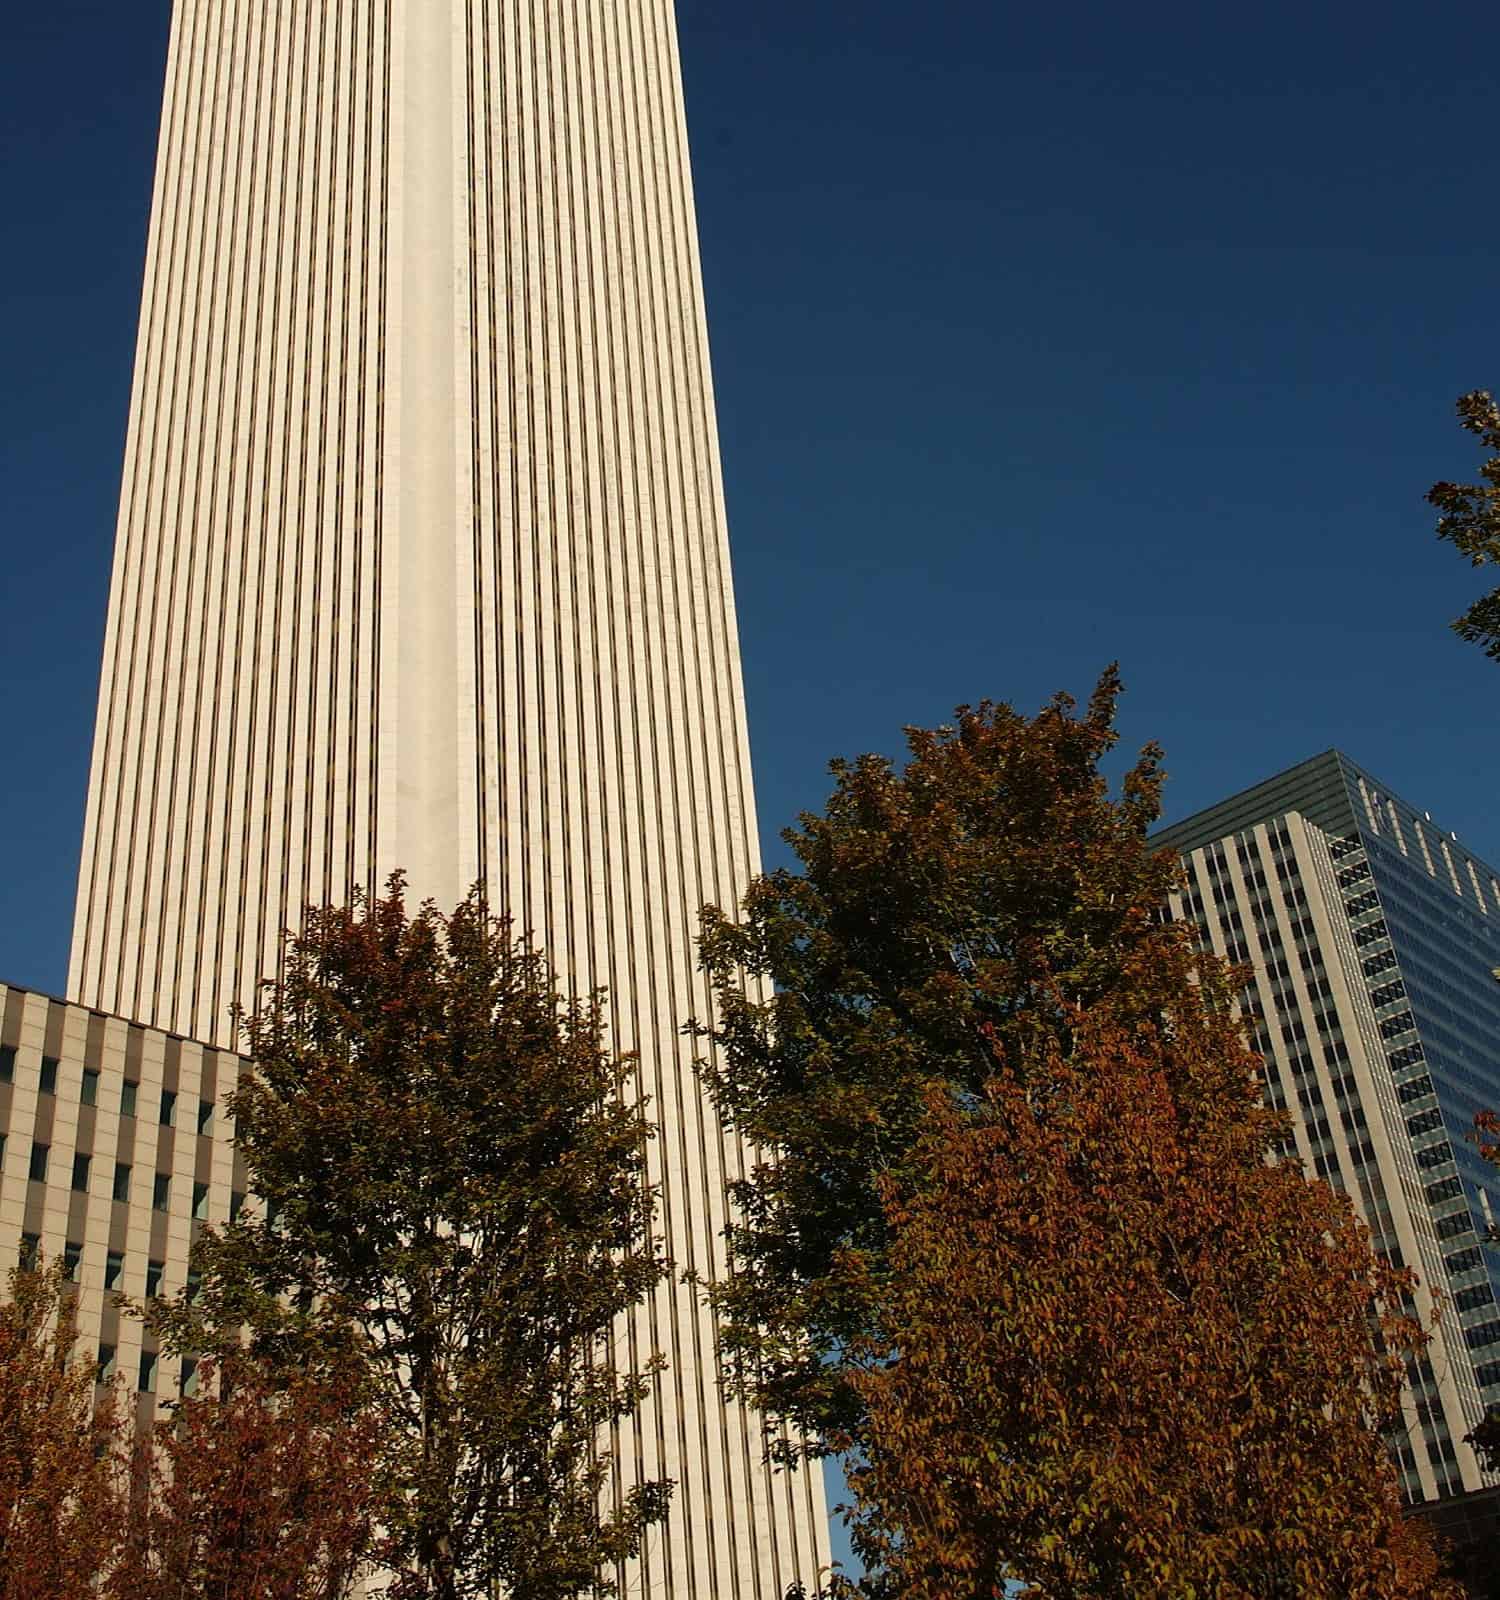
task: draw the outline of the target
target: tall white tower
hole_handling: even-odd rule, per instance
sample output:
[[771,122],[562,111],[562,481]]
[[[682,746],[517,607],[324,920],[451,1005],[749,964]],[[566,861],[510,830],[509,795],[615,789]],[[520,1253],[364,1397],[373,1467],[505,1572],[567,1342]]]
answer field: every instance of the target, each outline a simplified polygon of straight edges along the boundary
[[[212,1044],[232,1044],[227,1010],[276,969],[279,936],[309,902],[338,902],[402,865],[416,894],[451,906],[479,879],[577,987],[607,986],[618,1045],[637,1050],[662,1133],[656,1147],[670,1249],[682,1269],[720,1270],[724,1172],[734,1159],[696,1085],[680,1024],[709,1005],[693,956],[698,907],[734,903],[757,866],[755,824],[674,19],[670,0],[176,0],[70,975],[73,999]],[[679,1481],[672,1523],[641,1572],[647,1593],[771,1600],[826,1560],[826,1523],[818,1474],[776,1479],[765,1469],[758,1422],[718,1395],[712,1325],[690,1291],[666,1289],[640,1320],[639,1339],[671,1362],[626,1468]]]

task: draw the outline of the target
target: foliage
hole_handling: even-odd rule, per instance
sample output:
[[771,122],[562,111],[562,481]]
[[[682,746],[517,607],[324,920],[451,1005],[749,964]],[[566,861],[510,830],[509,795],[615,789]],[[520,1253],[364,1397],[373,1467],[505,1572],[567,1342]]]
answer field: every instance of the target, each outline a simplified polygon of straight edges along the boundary
[[96,1580],[109,1571],[123,1524],[124,1494],[119,1447],[121,1425],[117,1389],[108,1385],[96,1393],[97,1363],[76,1359],[77,1325],[75,1302],[60,1262],[48,1267],[18,1268],[9,1275],[9,1298],[0,1307],[0,1600],[93,1600]]
[[1254,1062],[1238,1040],[1227,974],[1180,946],[1172,951],[1182,996],[1155,1024],[1119,1024],[1112,999],[1073,1015],[1071,1047],[1052,1042],[1038,1062],[998,1063],[980,1111],[965,1118],[940,1103],[923,1149],[921,1186],[885,1185],[893,1243],[887,1303],[900,1354],[870,1348],[858,1385],[871,1410],[864,1463],[850,1477],[860,1510],[855,1546],[910,1600],[998,1598],[1017,1577],[1038,1600],[1112,1600],[1123,1595],[1270,1600],[1434,1600],[1461,1592],[1443,1583],[1425,1526],[1404,1517],[1383,1434],[1399,1427],[1405,1361],[1426,1343],[1420,1326],[1401,1309],[1412,1279],[1375,1258],[1346,1198],[1268,1156],[1281,1124],[1258,1103]]
[[645,1181],[646,1122],[629,1096],[630,1067],[604,1051],[600,1000],[564,1002],[544,961],[472,897],[446,918],[429,905],[408,918],[399,874],[383,900],[314,912],[246,1032],[253,1068],[232,1100],[236,1137],[267,1215],[205,1232],[196,1254],[203,1287],[197,1306],[182,1298],[158,1319],[179,1347],[220,1345],[247,1327],[255,1358],[314,1372],[352,1356],[366,1363],[385,1431],[373,1462],[394,1600],[457,1600],[501,1588],[541,1600],[615,1592],[610,1571],[637,1552],[645,1530],[665,1517],[671,1484],[645,1483],[601,1510],[613,1465],[600,1433],[637,1410],[656,1370],[621,1375],[613,1362],[612,1328],[668,1271],[651,1231],[656,1197]]
[[[1456,405],[1460,423],[1492,454],[1480,465],[1480,484],[1435,483],[1426,500],[1441,513],[1437,528],[1438,537],[1453,544],[1474,568],[1500,564],[1500,407],[1487,391],[1475,391],[1461,396]],[[1452,626],[1462,639],[1481,644],[1491,659],[1500,660],[1500,586],[1474,603]]]
[[[908,730],[911,758],[903,773],[876,755],[833,765],[836,787],[824,816],[808,815],[786,836],[802,865],[757,880],[736,923],[717,911],[705,912],[702,959],[716,986],[718,1025],[698,1030],[718,1047],[704,1078],[725,1122],[774,1155],[734,1189],[740,1218],[729,1232],[735,1274],[715,1292],[723,1357],[733,1386],[818,1453],[848,1448],[860,1438],[864,1408],[847,1353],[883,1325],[878,1299],[889,1232],[878,1182],[907,1171],[924,1123],[931,1085],[962,1098],[979,1096],[1001,1060],[1031,1058],[1068,1027],[1057,1001],[1086,1003],[1117,988],[1127,959],[1149,973],[1150,955],[1166,938],[1158,914],[1177,878],[1175,862],[1146,850],[1145,831],[1158,812],[1159,752],[1148,747],[1113,801],[1097,764],[1114,743],[1113,714],[1120,683],[1111,669],[1081,716],[1064,696],[1030,719],[1003,704],[960,710],[956,729]],[[785,1458],[799,1447],[781,1440],[772,1446]]]
[[243,1355],[200,1368],[201,1393],[182,1400],[142,1443],[136,1457],[136,1492],[125,1555],[109,1593],[119,1600],[342,1600],[353,1592],[363,1558],[373,1545],[375,1494],[369,1474],[362,1469],[380,1442],[374,1410],[361,1404],[347,1374],[292,1375],[283,1385]]
[[1119,680],[1112,668],[1082,713],[1061,696],[1031,719],[1002,704],[960,709],[953,729],[910,730],[906,769],[874,756],[837,764],[829,807],[786,836],[802,866],[757,881],[738,921],[706,912],[703,957],[719,1002],[705,1078],[725,1120],[766,1156],[735,1192],[734,1276],[714,1293],[731,1384],[794,1432],[780,1454],[849,1452],[868,1596],[998,1597],[1008,1575],[1027,1578],[1038,1596],[1442,1595],[1422,1530],[1403,1521],[1381,1435],[1420,1329],[1400,1313],[1406,1280],[1379,1264],[1346,1202],[1270,1156],[1286,1130],[1266,1107],[1232,1007],[1240,980],[1163,915],[1181,867],[1146,841],[1159,810],[1160,754],[1148,746],[1113,799],[1099,764],[1112,747]]

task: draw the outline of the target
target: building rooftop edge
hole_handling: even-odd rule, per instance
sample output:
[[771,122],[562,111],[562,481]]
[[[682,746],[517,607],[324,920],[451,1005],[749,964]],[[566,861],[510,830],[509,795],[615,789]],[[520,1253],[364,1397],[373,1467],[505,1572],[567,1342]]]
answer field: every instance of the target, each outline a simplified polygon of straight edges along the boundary
[[[1256,805],[1257,798],[1264,792],[1269,801],[1272,791],[1294,786],[1300,780],[1311,781],[1326,774],[1363,779],[1371,788],[1415,817],[1423,820],[1492,878],[1500,878],[1494,866],[1461,842],[1456,834],[1433,820],[1431,812],[1412,803],[1371,772],[1357,763],[1336,745],[1270,775],[1151,833],[1149,843],[1160,848],[1192,849],[1289,810],[1301,810],[1297,805]],[[1263,812],[1248,822],[1241,818],[1257,811]],[[1354,814],[1354,798],[1348,795],[1350,810]]]
[[138,1020],[119,1013],[109,1012],[79,1000],[73,1000],[27,984],[15,983],[0,977],[0,988],[71,1009],[82,1011],[106,1021],[123,1022],[126,1026],[137,1028],[223,1055],[237,1055],[241,1053],[230,1047],[213,1044],[198,1038]]

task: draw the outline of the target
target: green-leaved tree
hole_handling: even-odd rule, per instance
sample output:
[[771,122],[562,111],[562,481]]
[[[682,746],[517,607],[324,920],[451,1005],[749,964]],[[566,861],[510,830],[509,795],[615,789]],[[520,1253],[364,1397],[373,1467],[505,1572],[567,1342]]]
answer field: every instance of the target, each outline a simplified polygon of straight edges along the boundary
[[[999,1050],[1006,1058],[1034,1055],[1067,1029],[1053,996],[1083,1004],[1118,988],[1125,964],[1150,972],[1149,952],[1164,936],[1160,915],[1178,875],[1174,859],[1145,848],[1145,832],[1158,813],[1159,753],[1150,748],[1125,776],[1122,799],[1111,800],[1098,763],[1113,745],[1118,675],[1111,669],[1081,716],[1063,696],[1032,719],[1003,704],[962,710],[954,730],[908,730],[912,758],[903,771],[881,756],[833,763],[836,786],[823,815],[808,814],[785,836],[801,863],[754,882],[738,919],[711,909],[705,916],[701,958],[716,987],[715,1061],[703,1073],[723,1120],[773,1157],[734,1190],[739,1212],[729,1239],[736,1271],[715,1293],[726,1368],[741,1393],[791,1430],[777,1453],[841,1451],[859,1443],[865,1410],[847,1356],[878,1331],[889,1229],[879,1185],[910,1170],[934,1085],[959,1100],[982,1096]],[[1138,1001],[1147,1013],[1167,997],[1146,987]]]
[[352,1468],[375,1476],[391,1600],[469,1600],[499,1591],[544,1600],[615,1593],[615,1573],[668,1511],[669,1482],[643,1482],[613,1496],[609,1430],[648,1398],[652,1368],[632,1373],[613,1347],[619,1319],[646,1298],[669,1270],[653,1233],[655,1198],[644,1173],[649,1127],[630,1092],[631,1068],[604,1048],[600,1000],[565,1001],[543,959],[472,896],[447,917],[429,905],[408,916],[399,874],[380,901],[312,912],[246,1032],[250,1068],[232,1102],[236,1138],[264,1213],[204,1233],[194,1256],[202,1287],[156,1317],[177,1347],[232,1351],[246,1329],[253,1360],[308,1372],[363,1361],[383,1423],[380,1448]]
[[[1427,499],[1440,513],[1437,529],[1438,538],[1452,543],[1473,567],[1500,566],[1500,408],[1491,394],[1481,390],[1462,395],[1456,405],[1461,424],[1490,453],[1479,467],[1480,482],[1467,484],[1439,482],[1428,492]],[[1480,644],[1489,658],[1500,661],[1500,587],[1476,601],[1453,624],[1454,631],[1466,641]]]

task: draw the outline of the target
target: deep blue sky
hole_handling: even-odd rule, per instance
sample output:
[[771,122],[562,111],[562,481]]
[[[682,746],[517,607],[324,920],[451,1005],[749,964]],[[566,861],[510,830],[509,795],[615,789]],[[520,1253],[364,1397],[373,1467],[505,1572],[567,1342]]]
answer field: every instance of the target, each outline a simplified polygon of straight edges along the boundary
[[[899,727],[986,695],[1033,706],[1057,687],[1086,692],[1101,665],[1118,656],[1127,676],[1126,741],[1161,738],[1170,753],[1170,814],[1179,815],[1335,742],[1486,855],[1500,859],[1500,672],[1444,629],[1479,583],[1432,535],[1422,491],[1476,462],[1450,416],[1457,392],[1498,382],[1492,13],[1488,5],[1339,4],[1002,6],[990,0],[683,0],[681,22],[755,752],[767,842],[798,808],[821,801],[830,754],[897,746]],[[0,14],[0,557],[3,561],[0,976],[56,991],[62,987],[161,80],[167,0],[51,0]]]

